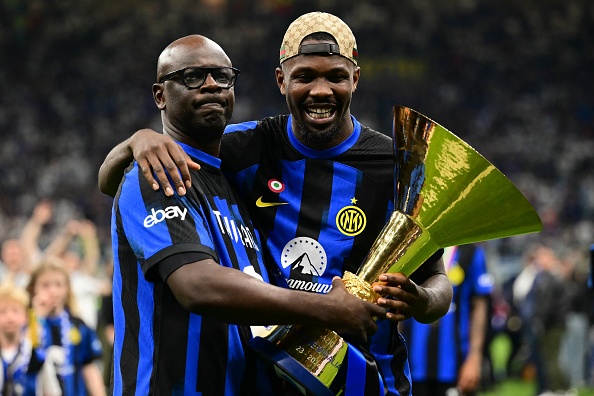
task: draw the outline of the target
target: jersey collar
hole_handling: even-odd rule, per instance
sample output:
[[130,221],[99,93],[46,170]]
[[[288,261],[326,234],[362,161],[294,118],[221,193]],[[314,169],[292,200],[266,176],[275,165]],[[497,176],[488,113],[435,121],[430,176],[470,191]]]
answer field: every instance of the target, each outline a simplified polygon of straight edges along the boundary
[[215,157],[208,154],[198,149],[181,142],[177,142],[184,150],[187,154],[201,161],[218,169],[221,167],[221,162],[220,158]]
[[296,150],[306,157],[324,159],[335,157],[342,154],[348,150],[358,141],[361,130],[361,125],[351,114],[351,117],[354,127],[353,133],[345,140],[336,146],[323,150],[315,150],[307,147],[297,140],[292,129],[292,115],[289,115],[287,126],[287,133],[290,141]]

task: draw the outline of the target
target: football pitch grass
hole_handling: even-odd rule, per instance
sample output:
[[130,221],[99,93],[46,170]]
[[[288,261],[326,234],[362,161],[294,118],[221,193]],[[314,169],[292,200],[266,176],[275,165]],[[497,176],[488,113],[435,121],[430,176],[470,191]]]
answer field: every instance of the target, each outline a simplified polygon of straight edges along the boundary
[[[500,382],[492,386],[489,390],[478,393],[478,396],[536,396],[536,385],[533,380],[514,378],[500,380]],[[505,373],[505,365],[510,349],[510,344],[506,336],[498,335],[493,340],[491,344],[491,352],[494,372],[497,377],[498,373]],[[578,389],[578,396],[594,396],[594,388],[582,388]]]
[[[534,383],[518,379],[508,379],[510,380],[505,380],[498,384],[488,391],[478,393],[479,396],[536,396],[536,388]],[[590,388],[579,388],[577,394],[580,396],[594,396],[594,389]],[[562,393],[558,395],[563,395]]]

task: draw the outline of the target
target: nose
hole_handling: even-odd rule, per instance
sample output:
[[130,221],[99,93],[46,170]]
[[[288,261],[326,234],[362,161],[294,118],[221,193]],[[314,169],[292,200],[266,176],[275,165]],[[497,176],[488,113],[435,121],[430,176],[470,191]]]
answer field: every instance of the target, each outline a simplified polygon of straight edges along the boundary
[[321,77],[313,80],[311,84],[310,95],[317,97],[329,97],[333,95],[333,90],[332,92],[331,86],[329,82],[326,78]]
[[211,73],[207,73],[203,84],[200,89],[207,90],[219,90],[221,89],[214,78]]

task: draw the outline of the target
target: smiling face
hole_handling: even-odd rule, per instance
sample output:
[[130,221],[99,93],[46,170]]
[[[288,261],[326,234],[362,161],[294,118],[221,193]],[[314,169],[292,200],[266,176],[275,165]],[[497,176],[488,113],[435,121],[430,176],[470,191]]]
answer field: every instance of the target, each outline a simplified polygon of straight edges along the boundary
[[[320,150],[330,148],[335,146],[347,138],[353,132],[353,125],[350,116],[350,106],[352,95],[356,89],[361,71],[349,60],[339,55],[302,54],[287,60],[276,71],[277,83],[281,92],[285,96],[289,110],[293,117],[293,130],[298,140],[305,145],[313,149]],[[332,43],[332,40],[310,40],[306,39],[301,44],[324,43]]]

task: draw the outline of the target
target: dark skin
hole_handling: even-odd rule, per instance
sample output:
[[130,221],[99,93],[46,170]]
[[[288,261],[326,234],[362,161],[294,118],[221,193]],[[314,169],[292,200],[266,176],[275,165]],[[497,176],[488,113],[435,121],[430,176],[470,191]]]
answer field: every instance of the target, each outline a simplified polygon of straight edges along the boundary
[[[275,72],[277,84],[281,93],[285,97],[288,109],[293,116],[293,123],[292,127],[298,140],[307,147],[317,150],[324,150],[334,147],[342,142],[350,136],[354,129],[350,113],[350,102],[359,82],[360,68],[341,56],[302,56],[287,59]],[[306,40],[301,44],[322,43],[333,43],[329,40]]]
[[[359,81],[360,69],[347,59],[337,55],[312,55],[298,55],[286,61],[276,71],[276,79],[280,91],[285,97],[293,118],[293,128],[299,141],[310,148],[318,150],[333,147],[348,138],[353,131],[353,125],[350,116],[350,103]],[[132,137],[116,146],[108,155],[99,172],[99,187],[105,194],[114,195],[123,171],[129,162],[134,158],[141,164],[143,174],[156,191],[162,185],[167,196],[173,195],[175,187],[179,195],[185,194],[185,188],[190,186],[189,170],[199,168],[172,139],[148,129],[144,129],[135,133]],[[451,285],[445,274],[444,262],[440,260],[431,265],[422,284],[418,285],[405,275],[400,273],[382,274],[374,285],[374,291],[383,296],[391,296],[391,299],[379,298],[376,304],[389,310],[386,317],[391,320],[400,321],[413,317],[420,322],[427,323],[435,321],[447,312],[452,296]],[[171,176],[173,186],[168,182],[167,173]]]
[[[373,317],[384,319],[387,310],[374,304],[364,302],[348,293],[339,278],[334,278],[332,291],[326,295],[295,291],[274,286],[234,269],[221,266],[210,258],[184,265],[168,276],[166,282],[181,305],[196,314],[211,316],[230,323],[256,325],[281,324],[304,324],[320,326],[331,329],[356,344],[365,343],[368,335],[378,330]],[[153,95],[156,105],[160,109],[163,122],[163,135],[177,142],[183,142],[214,156],[218,156],[221,136],[232,114],[234,99],[233,89],[221,89],[209,73],[201,88],[188,90],[179,79],[153,84]],[[172,43],[159,57],[157,77],[190,66],[215,66],[228,67],[232,65],[224,51],[214,42],[202,36],[187,36]]]

